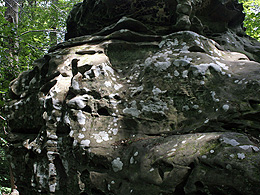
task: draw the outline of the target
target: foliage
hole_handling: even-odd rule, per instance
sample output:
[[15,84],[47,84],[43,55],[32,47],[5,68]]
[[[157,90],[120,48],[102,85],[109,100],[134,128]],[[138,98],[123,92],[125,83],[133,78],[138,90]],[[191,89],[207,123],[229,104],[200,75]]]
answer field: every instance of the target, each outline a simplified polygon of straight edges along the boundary
[[[17,77],[19,73],[32,68],[32,63],[46,53],[50,46],[62,41],[63,41],[65,33],[66,19],[68,14],[74,4],[81,0],[68,1],[70,0],[40,0],[36,1],[30,0],[12,0],[17,3],[19,8],[19,16],[18,14],[19,22],[18,27],[9,22],[5,18],[5,13],[6,9],[4,0],[0,0],[0,77],[0,107],[2,108],[7,97],[8,88],[10,81]],[[0,113],[1,117],[4,115],[2,110],[1,108]],[[11,44],[16,43],[18,44]]]
[[243,3],[244,11],[246,15],[245,18],[244,25],[246,28],[246,33],[250,36],[260,41],[260,0],[239,0],[240,3]]
[[9,193],[10,191],[9,171],[8,167],[8,161],[6,159],[4,148],[7,147],[7,143],[4,139],[0,137],[0,194]]

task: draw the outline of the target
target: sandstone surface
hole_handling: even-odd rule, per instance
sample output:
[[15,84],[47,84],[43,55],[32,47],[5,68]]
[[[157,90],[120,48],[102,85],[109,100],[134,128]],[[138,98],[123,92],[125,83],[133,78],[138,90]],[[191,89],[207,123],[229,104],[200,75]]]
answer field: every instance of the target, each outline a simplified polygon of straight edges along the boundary
[[67,41],[54,47],[42,58],[34,62],[34,69],[23,73],[10,84],[10,95],[12,99],[6,108],[8,115],[10,149],[9,154],[18,191],[22,194],[97,194],[136,194],[155,194],[192,195],[205,194],[254,195],[259,193],[260,171],[259,133],[260,127],[260,84],[259,43],[245,34],[242,27],[243,17],[242,6],[235,1],[216,0],[212,1],[193,0],[177,1],[137,1],[132,0],[104,1],[86,0],[74,7],[68,20],[68,28]]

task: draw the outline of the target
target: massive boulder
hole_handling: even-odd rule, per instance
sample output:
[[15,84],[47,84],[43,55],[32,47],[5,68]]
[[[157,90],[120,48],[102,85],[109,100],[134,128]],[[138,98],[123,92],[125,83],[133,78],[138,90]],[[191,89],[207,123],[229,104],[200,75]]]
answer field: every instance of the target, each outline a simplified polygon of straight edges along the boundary
[[[34,62],[34,69],[23,73],[10,84],[10,95],[12,99],[6,107],[9,126],[9,156],[16,185],[21,194],[143,194],[176,194],[207,194],[254,195],[259,192],[260,172],[259,132],[260,128],[260,82],[259,43],[244,34],[242,26],[243,16],[241,5],[234,1],[204,1],[200,0],[188,1],[133,1],[112,1],[108,0],[100,1],[86,0],[74,7],[68,20],[68,40],[54,47],[42,58]],[[158,9],[150,17],[142,14],[145,8],[152,9]],[[163,7],[169,20],[161,20],[160,16]],[[148,22],[152,17],[155,22]],[[202,25],[195,25],[195,20]]]

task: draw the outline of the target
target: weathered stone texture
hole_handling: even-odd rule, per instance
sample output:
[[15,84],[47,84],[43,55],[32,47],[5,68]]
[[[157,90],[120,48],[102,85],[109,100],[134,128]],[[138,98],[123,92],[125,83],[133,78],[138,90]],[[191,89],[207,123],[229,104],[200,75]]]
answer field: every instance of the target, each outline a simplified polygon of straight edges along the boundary
[[[96,1],[87,0],[75,6],[68,21],[69,37],[92,34],[71,39],[52,48],[48,54],[35,62],[35,69],[22,73],[10,86],[11,100],[7,109],[10,132],[10,156],[16,183],[21,194],[152,194],[156,195],[163,194],[226,194],[235,195],[239,194],[254,195],[259,192],[260,172],[259,133],[260,127],[259,117],[260,107],[260,66],[258,62],[259,43],[243,34],[240,23],[243,21],[242,6],[233,1]],[[148,23],[148,16],[143,18],[137,10],[148,4],[147,10],[154,6],[159,9],[172,6],[167,16],[173,20],[165,23],[156,15],[158,22]],[[190,27],[176,25],[182,21],[181,16],[188,16],[186,21],[191,21]],[[203,29],[193,30],[195,20],[201,23]],[[222,27],[213,39],[212,27]],[[153,31],[158,25],[167,30],[163,33]],[[107,9],[105,18],[96,18]],[[178,15],[171,15],[172,10],[177,10]],[[216,5],[216,11],[209,10]],[[242,20],[233,20],[239,16]],[[133,9],[128,10],[130,4]],[[212,31],[203,31],[207,28]]]

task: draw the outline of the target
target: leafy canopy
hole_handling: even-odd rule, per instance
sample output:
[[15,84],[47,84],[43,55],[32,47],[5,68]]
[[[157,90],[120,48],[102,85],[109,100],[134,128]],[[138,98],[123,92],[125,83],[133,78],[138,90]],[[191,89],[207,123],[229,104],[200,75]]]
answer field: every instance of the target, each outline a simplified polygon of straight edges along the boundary
[[250,36],[260,41],[260,0],[239,0],[240,3],[243,3],[244,11],[246,15],[245,18],[244,25],[246,28],[246,33]]

